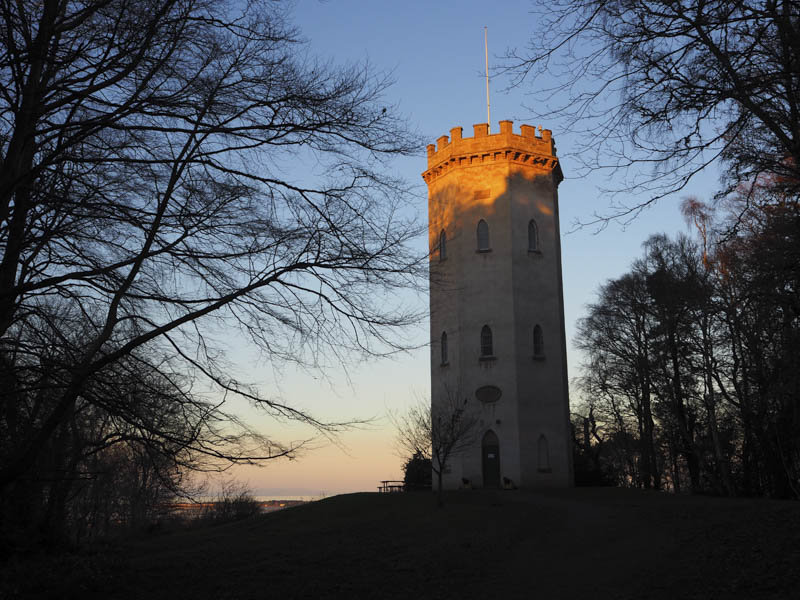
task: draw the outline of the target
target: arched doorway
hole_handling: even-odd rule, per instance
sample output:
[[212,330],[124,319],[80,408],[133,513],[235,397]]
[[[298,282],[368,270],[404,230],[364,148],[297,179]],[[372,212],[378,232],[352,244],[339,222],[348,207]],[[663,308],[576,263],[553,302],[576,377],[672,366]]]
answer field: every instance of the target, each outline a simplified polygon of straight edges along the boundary
[[483,488],[500,488],[500,464],[499,441],[497,435],[489,429],[483,437],[482,442],[482,462],[483,484]]

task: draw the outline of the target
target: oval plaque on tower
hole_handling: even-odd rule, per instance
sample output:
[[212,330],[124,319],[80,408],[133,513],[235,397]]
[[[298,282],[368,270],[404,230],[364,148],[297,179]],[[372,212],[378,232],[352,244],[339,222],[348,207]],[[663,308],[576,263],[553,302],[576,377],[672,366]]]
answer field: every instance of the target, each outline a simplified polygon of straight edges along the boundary
[[493,403],[498,401],[502,394],[500,388],[490,385],[484,386],[477,389],[475,393],[477,399],[483,403]]

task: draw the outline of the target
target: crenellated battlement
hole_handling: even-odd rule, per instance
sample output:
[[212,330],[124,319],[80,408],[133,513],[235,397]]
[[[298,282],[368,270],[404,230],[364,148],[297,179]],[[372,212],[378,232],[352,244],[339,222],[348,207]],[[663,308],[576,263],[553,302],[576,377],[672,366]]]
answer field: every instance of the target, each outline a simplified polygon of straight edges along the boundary
[[450,130],[450,134],[439,137],[435,143],[427,145],[428,169],[421,175],[428,182],[454,167],[469,166],[502,160],[518,163],[529,164],[548,170],[558,169],[560,178],[556,149],[551,130],[539,128],[524,124],[520,126],[520,134],[513,133],[513,122],[509,120],[499,121],[500,129],[499,133],[489,134],[489,127],[487,123],[475,124],[473,137],[463,137],[463,127],[455,127]]

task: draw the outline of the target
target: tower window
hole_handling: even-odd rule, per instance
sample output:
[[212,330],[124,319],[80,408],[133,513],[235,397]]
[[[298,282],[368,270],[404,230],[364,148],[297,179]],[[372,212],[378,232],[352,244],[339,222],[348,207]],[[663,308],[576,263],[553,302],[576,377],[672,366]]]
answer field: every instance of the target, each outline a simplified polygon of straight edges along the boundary
[[481,357],[489,357],[493,356],[493,345],[492,332],[488,325],[484,325],[481,330],[480,342],[481,348]]
[[442,229],[439,235],[439,245],[438,243],[439,259],[440,261],[444,261],[447,257],[446,242],[446,233],[444,229]]
[[533,354],[535,358],[542,358],[544,355],[544,350],[543,333],[542,329],[540,325],[536,324],[533,330]]
[[444,365],[448,364],[448,341],[446,332],[442,332],[441,337],[441,364]]
[[489,234],[489,226],[485,220],[481,219],[477,226],[477,251],[490,251]]
[[529,223],[528,230],[528,250],[531,252],[539,252],[538,226],[533,218]]

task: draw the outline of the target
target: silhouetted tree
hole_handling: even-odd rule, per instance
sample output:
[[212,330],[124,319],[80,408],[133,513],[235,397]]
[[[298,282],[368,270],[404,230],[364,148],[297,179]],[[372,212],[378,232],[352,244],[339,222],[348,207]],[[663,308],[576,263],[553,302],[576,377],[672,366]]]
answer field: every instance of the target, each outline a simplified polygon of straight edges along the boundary
[[478,418],[468,409],[466,400],[458,401],[458,394],[446,392],[445,396],[430,407],[421,403],[411,407],[406,413],[395,420],[398,447],[412,457],[418,455],[424,458],[430,458],[433,471],[437,479],[437,504],[443,506],[443,492],[442,479],[453,457],[473,445],[477,439],[478,427]]
[[630,477],[646,488],[661,486],[655,446],[652,398],[654,393],[650,366],[653,350],[653,320],[649,310],[646,280],[641,272],[633,272],[604,285],[599,294],[599,303],[590,305],[588,316],[579,321],[576,346],[586,353],[587,359],[582,385],[586,393],[598,401],[605,399],[613,399],[609,407],[613,430],[621,434],[623,440],[629,440],[627,429],[630,425],[629,417],[633,417],[639,456],[638,467],[634,467],[632,457],[629,462]]
[[430,490],[432,485],[432,463],[430,457],[425,457],[420,451],[411,456],[404,465],[404,483],[406,491],[423,490]]
[[[224,2],[205,0],[141,0],[12,2],[0,1],[0,365],[0,493],[8,502],[13,486],[26,487],[49,453],[69,463],[71,454],[59,454],[59,446],[79,447],[86,432],[72,426],[83,414],[102,419],[108,428],[86,448],[109,436],[162,455],[181,467],[270,459],[292,450],[254,433],[223,408],[225,397],[241,397],[281,419],[296,419],[328,432],[340,429],[231,377],[212,338],[223,329],[257,345],[268,359],[316,364],[317,353],[330,344],[341,358],[349,351],[373,353],[399,346],[391,330],[416,318],[389,300],[398,288],[416,285],[419,265],[406,246],[417,227],[400,215],[405,186],[384,172],[384,157],[413,152],[418,143],[381,95],[390,81],[360,65],[341,68],[308,58],[282,6],[272,2]],[[151,377],[167,386],[164,394],[149,388]],[[130,391],[126,378],[131,378],[146,395]],[[52,467],[67,473],[78,463]],[[195,390],[211,387],[216,393],[204,396]]]
[[693,176],[715,160],[724,163],[722,196],[739,191],[742,185],[749,187],[762,173],[777,176],[794,197],[800,192],[800,43],[800,7],[795,1],[673,0],[559,0],[533,3],[536,32],[525,50],[509,52],[504,68],[512,73],[515,84],[534,83],[532,110],[551,120],[560,116],[563,127],[581,134],[574,137],[582,146],[574,152],[588,169],[612,169],[621,180],[616,188],[639,192],[643,199],[632,205],[616,205],[612,217],[629,216],[660,197],[682,189]]
[[[595,453],[623,485],[645,485],[652,474],[676,491],[684,489],[687,481],[692,492],[799,497],[800,449],[795,425],[800,409],[797,392],[800,381],[797,355],[800,348],[800,303],[798,299],[798,242],[800,238],[800,214],[796,203],[760,197],[781,188],[769,187],[754,197],[749,193],[734,204],[731,216],[716,223],[710,221],[703,250],[683,237],[672,241],[664,236],[653,236],[645,245],[645,256],[634,263],[632,271],[602,287],[598,302],[590,306],[588,316],[580,322],[578,344],[587,354],[580,382],[586,405],[579,416],[588,428],[590,416],[596,418],[601,436],[585,436],[578,446],[584,455]],[[643,397],[644,380],[649,381],[653,443],[648,443]],[[625,293],[636,279],[642,283],[639,296]],[[649,341],[646,358],[636,351],[645,337]],[[639,313],[645,315],[646,329],[635,327]]]
[[582,406],[585,412],[572,413],[573,457],[576,486],[600,486],[613,485],[615,481],[615,469],[609,469],[606,464],[606,456],[605,446],[607,440],[601,435],[600,428],[594,415],[595,407],[590,402],[587,406]]
[[[724,235],[715,255],[715,268],[718,273],[723,325],[724,353],[720,353],[714,376],[724,400],[735,408],[741,425],[740,459],[742,464],[740,478],[745,493],[800,497],[800,437],[796,434],[800,415],[800,259],[800,211],[796,200],[786,199],[781,186],[775,187],[768,181],[759,185],[755,198],[749,190],[733,202],[731,215],[723,227]],[[736,232],[732,237],[728,231],[735,226]]]
[[215,497],[209,502],[200,518],[210,521],[222,523],[239,520],[257,515],[261,510],[261,506],[247,486],[234,480],[230,480],[222,483]]

